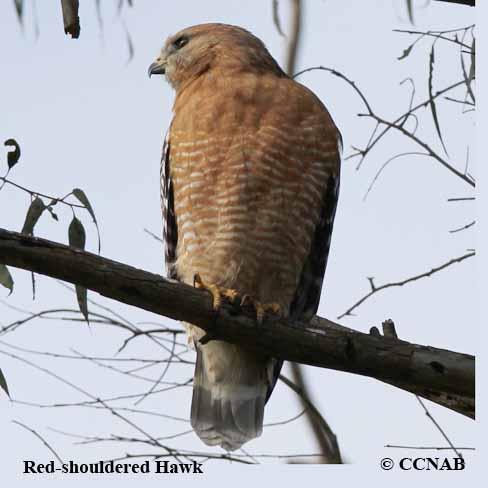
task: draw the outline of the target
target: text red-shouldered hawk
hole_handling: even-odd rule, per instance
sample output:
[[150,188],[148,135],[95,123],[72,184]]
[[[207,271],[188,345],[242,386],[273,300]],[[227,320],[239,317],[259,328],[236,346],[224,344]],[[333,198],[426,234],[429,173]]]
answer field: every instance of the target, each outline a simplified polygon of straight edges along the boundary
[[[176,91],[173,119],[164,145],[161,172],[166,264],[169,277],[193,285],[196,275],[200,284],[213,292],[215,304],[220,294],[247,296],[254,302],[258,315],[271,308],[292,319],[308,320],[316,313],[326,265],[339,190],[341,137],[324,105],[311,91],[285,74],[260,40],[242,28],[221,24],[202,24],[185,29],[168,39],[156,61],[149,68],[149,74],[163,74]],[[262,433],[264,408],[278,377],[283,362],[223,341],[213,340],[203,345],[199,341],[205,331],[186,323],[187,330],[197,352],[190,423],[206,445],[218,445],[233,451]]]

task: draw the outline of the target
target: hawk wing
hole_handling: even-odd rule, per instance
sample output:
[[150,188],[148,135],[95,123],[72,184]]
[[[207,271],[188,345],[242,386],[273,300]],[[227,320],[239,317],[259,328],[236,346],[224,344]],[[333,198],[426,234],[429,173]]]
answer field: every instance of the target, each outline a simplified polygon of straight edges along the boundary
[[304,265],[296,292],[290,308],[290,318],[293,320],[309,320],[316,314],[319,304],[322,286],[329,253],[333,224],[336,210],[339,188],[340,179],[339,175],[330,175],[327,184],[323,197],[320,215],[320,219],[316,227],[310,250]]
[[[290,306],[290,320],[310,320],[316,313],[319,305],[322,286],[329,253],[333,225],[337,204],[340,181],[340,174],[329,176],[326,188],[323,194],[319,221],[316,227],[311,245],[310,251],[305,262],[293,300]],[[272,380],[267,390],[266,401],[269,399],[279,377],[283,364],[283,360],[276,360],[273,367]],[[337,156],[340,160],[341,154],[342,140],[339,133]]]
[[174,191],[170,171],[170,144],[169,137],[170,131],[167,132],[163,146],[160,170],[160,183],[161,199],[163,218],[163,238],[165,249],[165,260],[167,276],[172,279],[179,280],[175,267],[176,259],[176,251],[178,239],[178,232],[175,212],[174,207]]

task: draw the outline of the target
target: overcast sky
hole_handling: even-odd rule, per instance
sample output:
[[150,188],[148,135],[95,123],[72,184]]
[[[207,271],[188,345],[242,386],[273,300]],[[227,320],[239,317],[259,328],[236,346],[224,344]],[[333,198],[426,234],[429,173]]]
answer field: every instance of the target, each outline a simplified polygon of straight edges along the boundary
[[[163,273],[162,247],[144,232],[145,227],[160,235],[159,160],[163,137],[171,118],[173,91],[160,79],[147,79],[147,69],[167,36],[191,24],[213,21],[242,25],[262,39],[279,62],[283,62],[287,44],[272,23],[271,1],[223,1],[137,2],[117,17],[115,1],[102,2],[103,28],[98,23],[94,2],[84,0],[81,7],[81,38],[73,41],[64,35],[59,2],[37,2],[38,39],[35,34],[32,3],[27,1],[23,30],[18,24],[11,0],[0,3],[0,52],[2,61],[0,139],[16,138],[22,147],[22,158],[9,177],[17,183],[43,193],[60,196],[79,186],[87,193],[101,226],[102,255],[152,272]],[[472,195],[469,186],[429,159],[401,158],[387,167],[367,199],[363,198],[376,172],[391,155],[416,149],[399,137],[385,139],[357,172],[355,160],[343,163],[340,199],[319,315],[334,319],[369,290],[367,276],[374,276],[377,285],[426,271],[474,247],[474,229],[454,234],[448,232],[473,220],[473,203],[449,204],[446,198]],[[409,75],[417,82],[417,101],[426,97],[429,43],[422,40],[405,61],[396,60],[413,39],[392,29],[410,29],[402,1],[307,0],[305,14],[305,30],[296,70],[318,65],[336,68],[357,82],[375,108],[388,118],[400,115],[408,105],[409,88],[398,84]],[[306,368],[315,402],[337,435],[344,459],[372,476],[379,473],[378,462],[385,456],[396,458],[413,452],[385,449],[386,444],[445,446],[445,441],[425,415],[414,396],[371,379],[333,371]],[[470,259],[430,278],[376,295],[357,310],[357,316],[340,320],[344,325],[363,331],[392,317],[403,340],[474,354],[478,348],[475,259]],[[85,462],[122,455],[131,448],[108,444],[92,446],[73,445],[73,440],[48,428],[89,435],[131,431],[108,414],[73,408],[41,409],[14,404],[0,395],[0,443],[2,476],[21,479],[21,459],[48,461],[53,457],[37,438],[11,421],[16,419],[39,431],[68,459]],[[15,351],[0,343],[0,363],[14,399],[38,403],[61,403],[83,399],[80,394],[27,365],[1,354],[2,349],[42,364],[98,396],[118,395],[128,389],[127,380],[81,361],[56,361]],[[91,356],[113,356],[125,336],[103,328],[61,322],[35,321],[0,340],[30,349],[68,354],[72,348]],[[364,110],[358,98],[340,80],[322,72],[311,72],[299,78],[326,104],[343,135],[345,155],[366,143],[373,125],[356,114]],[[49,278],[38,276],[36,302],[32,298],[29,272],[12,269],[16,288],[10,297],[0,289],[0,297],[5,303],[33,311],[76,307],[73,294]],[[314,453],[318,451],[303,419],[284,426],[265,428],[263,436],[245,446],[247,452],[258,454]],[[474,144],[473,114],[460,115],[461,106],[443,104],[439,110],[451,162],[463,170],[467,145]],[[474,23],[474,9],[436,2],[417,2],[415,29],[443,30],[462,27]],[[430,410],[457,446],[477,446],[476,424],[465,417],[427,402]],[[0,192],[0,227],[19,231],[29,203],[28,195],[7,187]],[[301,411],[295,396],[279,384],[266,410],[265,423],[278,422]],[[145,408],[188,418],[191,388],[149,399]],[[459,78],[458,59],[439,43],[434,84],[438,89]],[[59,211],[59,224],[44,215],[36,228],[37,235],[66,243],[71,211]],[[158,317],[96,296],[91,296],[134,321],[162,320]],[[155,435],[163,436],[189,428],[152,417],[143,424]],[[233,470],[244,468],[219,462],[209,464],[203,482],[229,475],[237,483]],[[324,483],[339,475],[336,468],[308,467],[307,473]],[[205,450],[193,433],[174,440],[175,447]],[[87,249],[96,252],[96,234],[88,216],[80,214],[87,230]],[[304,468],[287,467],[286,486],[303,481]],[[427,111],[420,134],[439,147]],[[0,302],[0,326],[22,316]],[[153,357],[156,350],[143,340],[128,352]],[[134,57],[128,62],[127,28],[134,47]],[[287,26],[287,1],[281,0],[283,27]],[[276,466],[263,468],[269,477],[277,472]],[[476,455],[466,452],[467,462],[474,462]],[[117,483],[129,482],[129,477],[119,477]],[[192,376],[190,367],[181,376]],[[70,476],[69,482],[83,479]]]

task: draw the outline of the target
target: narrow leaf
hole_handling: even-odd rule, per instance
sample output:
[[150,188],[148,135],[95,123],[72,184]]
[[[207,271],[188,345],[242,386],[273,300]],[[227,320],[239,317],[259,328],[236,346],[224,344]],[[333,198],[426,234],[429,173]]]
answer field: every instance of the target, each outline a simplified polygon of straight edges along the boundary
[[46,207],[46,208],[50,214],[52,218],[56,221],[59,221],[59,219],[57,215],[53,210],[51,206]]
[[4,390],[5,392],[9,397],[10,399],[10,395],[6,379],[1,369],[0,370],[0,388]]
[[84,191],[76,187],[72,192],[73,194],[81,203],[87,210],[90,214],[96,227],[98,239],[98,252],[100,253],[101,244],[100,239],[100,234],[97,220],[95,214],[91,205]]
[[14,4],[15,8],[18,18],[20,24],[22,25],[23,23],[23,14],[24,0],[14,0]]
[[7,153],[7,163],[10,170],[18,161],[20,157],[21,153],[20,147],[16,140],[14,139],[9,139],[4,142],[5,147],[6,146],[13,146],[14,149]]
[[79,219],[74,216],[70,224],[68,233],[69,241],[69,245],[80,249],[85,249],[86,235],[83,225]]
[[42,200],[38,196],[32,201],[28,210],[24,224],[21,232],[29,235],[33,235],[34,227],[45,209],[45,206]]
[[279,13],[279,4],[278,0],[273,0],[272,5],[273,17],[273,21],[276,28],[279,34],[283,37],[285,37],[285,33],[284,35],[281,25],[281,23]]
[[126,34],[126,38],[128,49],[128,56],[127,65],[133,59],[134,55],[134,44],[131,36],[128,29],[127,28],[124,23],[124,26]]
[[475,79],[475,66],[476,58],[475,54],[476,50],[475,45],[475,37],[474,39],[473,37],[470,58],[471,56],[471,62],[469,74],[469,81],[471,81]]
[[413,9],[412,0],[406,0],[407,6],[408,16],[411,23],[414,24],[413,11]]
[[4,264],[0,264],[0,284],[10,290],[9,296],[13,291],[13,286],[14,284],[13,279],[8,269]]
[[404,50],[402,54],[402,55],[397,58],[399,60],[405,59],[411,52],[413,47],[414,47],[414,44],[412,44]]
[[[460,58],[462,71],[464,80],[466,84],[467,93],[469,94],[473,102],[476,103],[475,96],[471,86],[472,76],[474,77],[475,73],[474,57],[471,53],[471,61],[470,72],[468,75],[467,71],[462,50],[460,53]],[[474,44],[473,45],[474,50]]]
[[103,30],[103,20],[101,10],[101,0],[96,0],[95,4],[96,6],[96,8],[97,18],[100,30]]
[[433,71],[435,59],[434,52],[434,45],[433,43],[431,50],[429,58],[429,77],[428,82],[429,98],[429,102],[435,127],[441,143],[444,150],[447,155],[448,153],[444,143],[441,132],[439,121],[438,119],[436,106],[433,91]]
[[[80,220],[74,217],[70,224],[68,232],[69,242],[70,246],[81,249],[85,249],[86,235],[83,225]],[[87,289],[79,285],[75,285],[77,299],[80,310],[89,325],[87,302]]]

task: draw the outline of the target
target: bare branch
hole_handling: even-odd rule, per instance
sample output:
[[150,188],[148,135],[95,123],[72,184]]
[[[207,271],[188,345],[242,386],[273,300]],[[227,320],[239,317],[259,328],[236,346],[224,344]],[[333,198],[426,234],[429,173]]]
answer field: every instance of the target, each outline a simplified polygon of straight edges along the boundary
[[[458,40],[448,37],[442,35],[442,33],[435,31],[418,31],[399,29],[393,29],[393,32],[404,33],[414,35],[418,35],[421,37],[432,37],[454,43],[458,45],[467,49],[471,49],[471,46],[463,43]],[[465,28],[468,29],[472,26]]]
[[469,223],[462,226],[449,231],[451,233],[455,233],[460,232],[464,230],[468,229],[474,225],[475,225],[476,221],[474,220]]
[[[449,447],[429,446],[416,446],[396,445],[386,445],[383,447],[390,448],[406,449],[421,450],[450,450],[453,448]],[[457,452],[458,451],[465,450],[472,450],[472,451],[476,450],[476,448],[470,447],[456,447]]]
[[386,134],[390,129],[394,129],[400,132],[412,141],[424,149],[427,154],[451,172],[474,188],[475,181],[467,174],[460,171],[443,158],[426,143],[416,136],[414,132],[408,131],[404,126],[409,117],[417,110],[430,104],[438,97],[453,89],[466,84],[465,80],[460,81],[434,93],[425,101],[413,107],[410,107],[408,111],[393,121],[386,120],[375,113],[362,91],[357,87],[356,83],[343,74],[333,69],[322,66],[316,66],[301,71],[294,75],[294,78],[307,72],[315,70],[320,70],[328,72],[340,78],[350,85],[360,98],[365,106],[367,113],[359,114],[357,116],[370,118],[377,122],[373,135],[380,124],[385,127],[376,137],[371,136],[365,149],[358,150],[349,157],[361,156],[359,167],[366,156],[373,148]]
[[474,256],[476,252],[472,251],[460,256],[452,259],[443,264],[428,271],[405,279],[400,281],[388,283],[380,286],[376,286],[372,287],[371,291],[356,302],[343,313],[336,318],[339,320],[344,317],[353,314],[351,313],[372,296],[377,293],[388,288],[396,287],[400,287],[423,278],[429,277],[438,272],[456,263],[462,262],[466,259]]
[[474,358],[468,355],[387,338],[380,338],[350,330],[323,318],[316,318],[310,323],[293,323],[280,318],[268,317],[258,330],[254,317],[237,313],[233,306],[226,304],[216,314],[213,309],[210,296],[204,291],[83,251],[50,241],[0,229],[0,262],[83,286],[109,298],[181,321],[193,323],[220,339],[240,344],[268,355],[286,360],[368,376],[415,393],[468,416],[474,417]]
[[[283,375],[280,375],[279,379],[300,396],[301,401],[306,409],[311,412],[311,416],[308,416],[309,421],[313,430],[319,429],[319,433],[314,434],[321,446],[321,450],[327,464],[342,464],[342,460],[336,436],[324,418],[315,406],[310,400],[307,393],[307,389],[304,390],[291,381]],[[312,422],[310,417],[314,418],[316,422]],[[302,375],[302,370],[299,368],[299,374]],[[301,383],[304,383],[303,378]]]
[[13,420],[12,422],[22,427],[30,432],[40,439],[41,441],[49,450],[56,458],[60,463],[63,463],[63,461],[57,453],[45,439],[36,431],[30,427],[16,420]]
[[423,401],[417,395],[416,398],[422,407],[426,415],[431,421],[444,438],[449,445],[449,446],[459,458],[463,457],[458,451],[449,438],[442,428],[432,415],[428,409]]
[[448,202],[452,202],[467,201],[474,201],[475,199],[475,197],[454,197],[456,198],[451,198],[447,199]]

